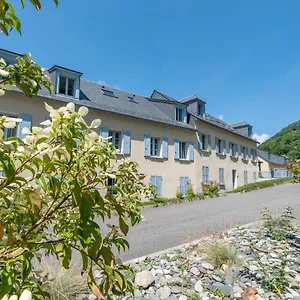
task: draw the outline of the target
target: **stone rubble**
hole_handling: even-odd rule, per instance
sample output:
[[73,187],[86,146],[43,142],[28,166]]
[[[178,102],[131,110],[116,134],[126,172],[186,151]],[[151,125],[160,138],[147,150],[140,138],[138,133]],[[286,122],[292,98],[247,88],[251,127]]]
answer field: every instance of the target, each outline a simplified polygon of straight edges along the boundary
[[[136,291],[134,297],[128,295],[113,298],[119,300],[201,300],[219,299],[252,300],[275,300],[279,299],[294,300],[300,300],[300,237],[295,235],[285,241],[276,241],[267,236],[265,230],[255,225],[244,228],[238,228],[219,235],[218,239],[235,245],[240,262],[237,266],[224,264],[218,269],[209,261],[209,257],[203,253],[203,245],[209,243],[209,239],[203,239],[198,244],[192,243],[182,248],[132,264],[133,269],[137,272],[135,278]],[[284,269],[285,277],[288,281],[288,285],[282,295],[273,291],[268,290],[263,283],[265,272],[272,274],[283,262],[287,261]]]

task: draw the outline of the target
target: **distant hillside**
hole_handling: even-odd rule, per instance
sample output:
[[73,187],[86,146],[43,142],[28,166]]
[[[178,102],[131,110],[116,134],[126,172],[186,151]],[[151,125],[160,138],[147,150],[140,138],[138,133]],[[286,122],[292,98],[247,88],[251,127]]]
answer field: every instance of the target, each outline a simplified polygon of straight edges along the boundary
[[289,158],[293,158],[300,159],[300,121],[291,124],[284,128],[268,140],[260,145],[258,149],[266,150],[278,155],[285,155],[289,157]]

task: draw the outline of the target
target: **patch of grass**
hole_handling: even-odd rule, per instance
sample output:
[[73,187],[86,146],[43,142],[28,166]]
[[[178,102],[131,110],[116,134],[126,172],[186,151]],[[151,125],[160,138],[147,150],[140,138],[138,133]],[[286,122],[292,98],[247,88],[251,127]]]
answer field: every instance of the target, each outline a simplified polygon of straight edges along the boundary
[[293,179],[289,177],[285,178],[281,178],[269,180],[253,183],[252,183],[239,187],[236,189],[232,191],[228,192],[229,193],[233,193],[248,192],[254,190],[265,188],[289,182]]
[[71,300],[75,299],[80,294],[85,293],[89,291],[87,284],[86,277],[81,275],[82,268],[79,266],[71,265],[69,269],[64,269],[59,265],[50,261],[49,262],[43,259],[39,267],[43,273],[46,273],[48,278],[47,283],[46,290],[49,292],[51,300],[58,300],[56,299],[65,300]]
[[223,291],[222,289],[218,288],[217,288],[212,291],[213,295],[214,295],[219,298],[222,299],[223,299],[227,296],[226,295]]
[[267,234],[273,239],[279,241],[286,239],[287,235],[293,230],[292,220],[296,218],[292,215],[292,209],[288,206],[285,211],[279,216],[271,216],[268,210],[266,208],[263,212],[263,227],[267,230]]
[[193,293],[188,295],[187,298],[189,300],[202,300],[203,299],[200,295],[195,292]]
[[207,244],[203,247],[203,251],[207,256],[206,260],[213,265],[218,268],[219,268],[224,264],[228,265],[229,266],[238,265],[240,262],[238,255],[238,252],[236,248],[233,244],[228,243],[221,240],[213,240]]

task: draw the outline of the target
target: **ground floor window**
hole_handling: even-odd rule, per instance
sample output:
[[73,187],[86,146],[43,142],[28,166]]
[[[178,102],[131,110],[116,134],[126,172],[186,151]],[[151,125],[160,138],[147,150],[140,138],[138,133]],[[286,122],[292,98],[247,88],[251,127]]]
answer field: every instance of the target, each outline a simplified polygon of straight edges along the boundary
[[161,197],[162,195],[162,177],[160,176],[151,176],[151,180],[150,178],[151,183],[155,188],[155,193],[154,197],[155,196]]
[[219,168],[219,183],[220,185],[224,185],[224,168]]
[[202,169],[202,183],[205,184],[209,184],[209,168],[207,166],[203,166]]
[[248,184],[248,171],[244,171],[244,183],[245,185]]

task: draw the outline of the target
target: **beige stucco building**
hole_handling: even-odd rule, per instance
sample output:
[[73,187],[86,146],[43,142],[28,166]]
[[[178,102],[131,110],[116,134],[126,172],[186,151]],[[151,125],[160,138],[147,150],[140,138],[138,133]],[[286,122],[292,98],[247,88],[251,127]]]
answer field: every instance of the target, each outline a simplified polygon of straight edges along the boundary
[[[69,102],[89,107],[88,122],[99,117],[102,121],[99,133],[105,137],[112,136],[111,141],[120,152],[119,157],[129,157],[134,161],[138,162],[140,172],[146,175],[146,182],[155,184],[158,196],[174,197],[178,189],[185,193],[188,183],[192,184],[195,192],[201,192],[201,183],[218,182],[222,190],[231,190],[239,186],[256,181],[258,172],[257,143],[251,138],[252,127],[244,122],[230,126],[224,122],[206,113],[206,103],[195,95],[181,100],[177,100],[156,90],[148,97],[143,96],[105,86],[82,79],[81,73],[58,66],[54,66],[49,71],[51,80],[55,88],[55,94],[49,95],[46,91],[41,90],[38,97],[29,99],[24,97],[19,91],[9,91],[0,100],[0,110],[3,114],[22,118],[22,122],[17,130],[6,134],[20,134],[22,127],[37,125],[47,117],[47,113],[44,108],[44,101],[54,107],[60,107]],[[16,53],[0,50],[0,56],[10,62],[14,61]]]

